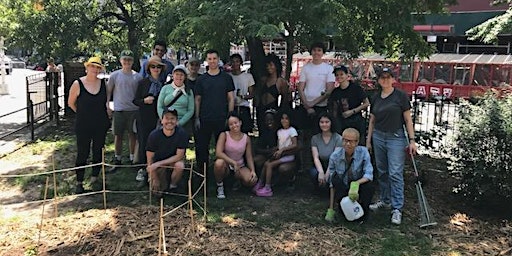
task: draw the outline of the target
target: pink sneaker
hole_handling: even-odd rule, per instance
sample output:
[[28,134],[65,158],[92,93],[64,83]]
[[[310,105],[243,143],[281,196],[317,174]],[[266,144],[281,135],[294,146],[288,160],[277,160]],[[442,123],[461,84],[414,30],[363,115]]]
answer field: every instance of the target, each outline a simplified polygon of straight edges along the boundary
[[273,196],[273,192],[271,188],[266,186],[256,191],[256,195],[262,197],[269,197]]
[[252,191],[255,193],[257,193],[257,191],[264,187],[264,184],[259,182],[258,182],[253,186]]

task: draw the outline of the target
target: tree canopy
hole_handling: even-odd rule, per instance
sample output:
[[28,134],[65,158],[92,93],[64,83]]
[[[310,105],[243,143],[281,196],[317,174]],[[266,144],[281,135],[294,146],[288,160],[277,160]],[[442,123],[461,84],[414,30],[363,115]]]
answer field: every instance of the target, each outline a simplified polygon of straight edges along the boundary
[[470,40],[479,40],[485,43],[496,43],[498,40],[498,35],[503,34],[512,34],[512,5],[511,7],[512,0],[496,0],[492,2],[493,5],[497,5],[507,3],[509,4],[509,9],[503,14],[490,19],[477,26],[472,28],[465,33],[470,36]]

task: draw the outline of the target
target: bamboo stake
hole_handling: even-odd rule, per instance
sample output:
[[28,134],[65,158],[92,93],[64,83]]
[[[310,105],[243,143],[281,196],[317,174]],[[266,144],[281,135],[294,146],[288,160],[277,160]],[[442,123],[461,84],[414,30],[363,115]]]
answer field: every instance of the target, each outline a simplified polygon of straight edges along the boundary
[[161,254],[162,242],[163,238],[162,236],[163,232],[162,231],[163,229],[162,224],[163,206],[163,200],[161,200],[160,207],[160,212],[159,229],[159,237],[158,252],[158,256],[162,255]]
[[190,214],[192,231],[195,231],[195,227],[193,210],[193,206],[192,187],[192,182],[193,166],[193,162],[191,165],[190,173],[189,171],[188,189],[188,194],[189,208],[189,212]]
[[106,183],[105,166],[105,149],[103,146],[102,151],[102,172],[103,190],[103,201],[104,209],[105,211],[107,207],[106,198]]
[[57,190],[57,182],[55,168],[55,154],[52,154],[52,162],[53,178],[54,196],[53,200],[54,210],[54,215],[55,219],[58,215],[58,211]]
[[165,231],[163,218],[163,198],[160,199],[161,213],[161,219],[160,217],[161,227],[162,237],[163,251],[164,255],[167,255],[168,253],[166,248]]
[[207,173],[206,167],[206,163],[204,163],[203,166],[204,183],[203,186],[204,202],[203,219],[206,220],[207,198],[207,188],[206,183],[207,185],[207,180],[206,171]]
[[38,247],[40,243],[40,239],[43,226],[44,216],[45,206],[47,198],[49,182],[49,178],[47,175],[46,180],[46,182],[44,194],[42,209],[41,219],[39,228],[38,237],[38,243],[37,241]]

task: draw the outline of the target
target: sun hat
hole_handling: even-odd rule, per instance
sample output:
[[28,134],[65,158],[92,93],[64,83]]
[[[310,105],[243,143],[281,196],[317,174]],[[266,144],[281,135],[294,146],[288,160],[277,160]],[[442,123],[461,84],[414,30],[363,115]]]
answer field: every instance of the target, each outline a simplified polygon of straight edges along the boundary
[[192,63],[196,63],[200,64],[200,60],[198,58],[194,57],[190,57],[187,62],[187,64]]
[[162,66],[162,71],[166,69],[166,65],[162,62],[162,59],[158,56],[154,55],[147,61],[146,70],[149,71],[149,67],[152,65],[157,65]]
[[130,50],[123,50],[120,55],[120,58],[126,58],[133,59],[134,57],[134,55],[132,51]]
[[175,66],[173,70],[173,74],[176,71],[181,71],[185,74],[187,75],[188,74],[188,70],[185,66],[180,64],[180,65]]
[[94,65],[103,69],[105,69],[104,65],[103,65],[100,57],[94,56],[92,57],[90,57],[87,62],[84,63],[84,65],[86,68],[90,65]]

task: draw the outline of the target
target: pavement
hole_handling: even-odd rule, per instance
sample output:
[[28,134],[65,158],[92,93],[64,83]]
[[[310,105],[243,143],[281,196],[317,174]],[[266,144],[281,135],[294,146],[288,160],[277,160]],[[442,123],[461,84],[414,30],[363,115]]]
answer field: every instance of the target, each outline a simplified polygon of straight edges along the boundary
[[[10,129],[14,129],[26,123],[27,119],[26,109],[12,114],[9,113],[25,108],[27,106],[26,97],[26,77],[32,75],[45,72],[26,69],[13,69],[12,74],[5,76],[5,83],[7,87],[7,94],[1,96],[0,94],[0,134],[3,134]],[[29,131],[25,132],[21,132],[0,140],[0,157],[10,153],[30,141],[30,136]],[[5,114],[10,114],[2,118]],[[0,78],[0,85],[2,80]]]

